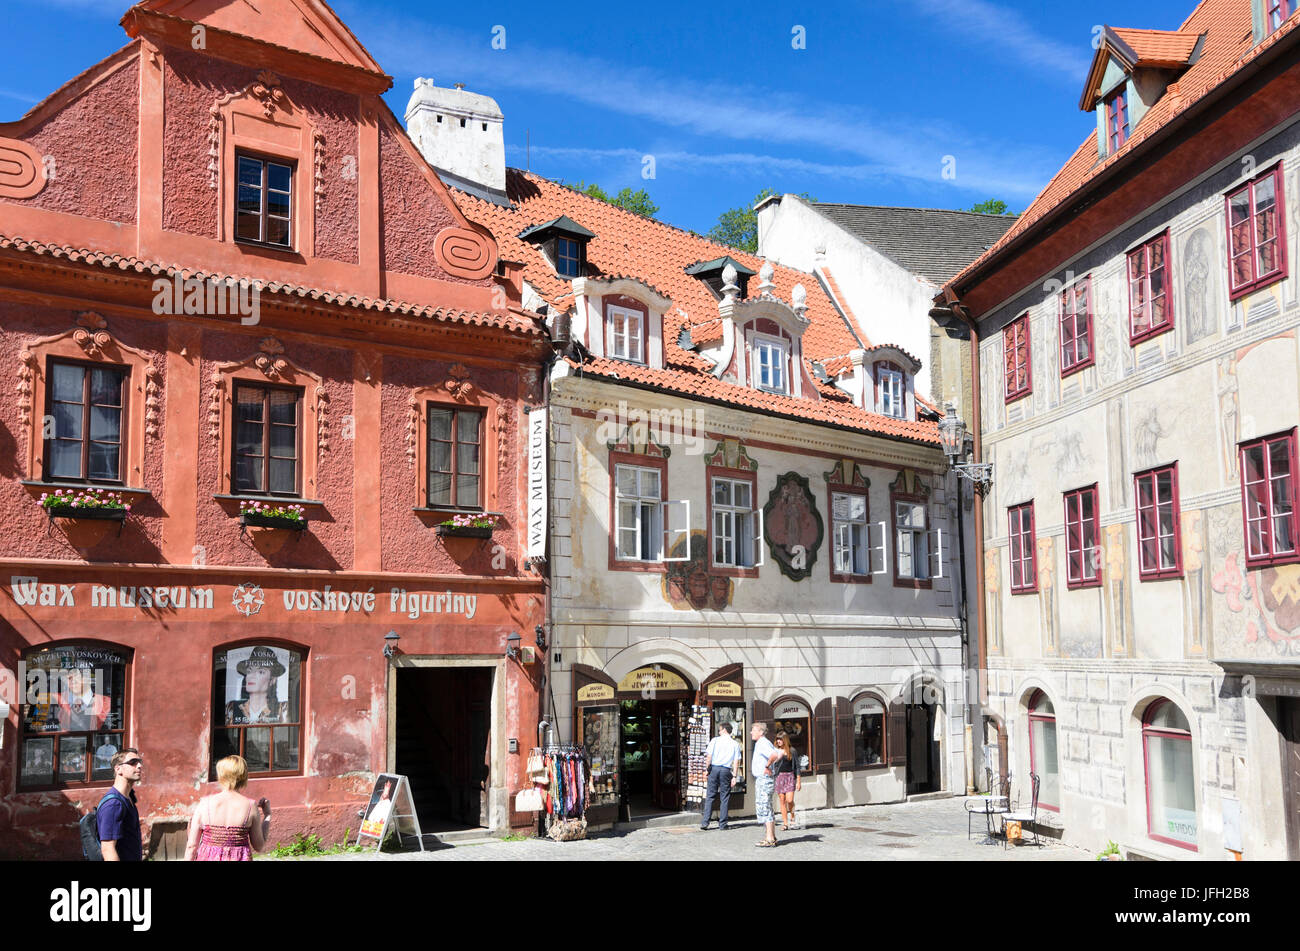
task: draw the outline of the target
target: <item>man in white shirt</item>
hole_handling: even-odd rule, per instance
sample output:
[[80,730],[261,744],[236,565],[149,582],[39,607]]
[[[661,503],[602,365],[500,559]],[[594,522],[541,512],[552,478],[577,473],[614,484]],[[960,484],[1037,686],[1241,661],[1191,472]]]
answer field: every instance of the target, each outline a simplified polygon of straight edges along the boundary
[[705,753],[709,766],[706,796],[703,804],[701,830],[707,829],[712,816],[714,800],[719,800],[719,830],[727,829],[729,802],[732,787],[736,784],[735,768],[741,760],[741,746],[731,738],[732,727],[731,723],[721,723],[719,734],[710,740]]
[[757,722],[751,727],[751,738],[754,744],[751,772],[754,778],[756,818],[765,823],[766,838],[755,845],[759,847],[772,847],[776,845],[774,813],[772,807],[775,779],[772,765],[781,755],[766,735],[767,727],[765,723]]

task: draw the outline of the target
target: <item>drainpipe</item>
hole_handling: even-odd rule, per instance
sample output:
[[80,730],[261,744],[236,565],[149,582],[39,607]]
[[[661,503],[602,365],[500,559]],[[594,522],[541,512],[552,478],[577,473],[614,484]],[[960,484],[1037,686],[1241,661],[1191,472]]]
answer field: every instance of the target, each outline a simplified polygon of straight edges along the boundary
[[[974,747],[969,738],[977,722],[976,703],[982,711],[987,702],[987,673],[986,669],[987,647],[984,569],[983,514],[982,497],[976,492],[974,510],[976,618],[978,694],[974,701],[966,690],[966,721],[971,774],[968,778],[968,793],[974,785]],[[982,452],[980,420],[982,416],[979,362],[979,334],[977,325],[966,306],[945,290],[946,305],[933,307],[928,314],[933,318],[955,317],[966,325],[969,331],[972,404],[969,410],[971,431],[973,435],[973,462],[980,462]],[[963,642],[967,670],[972,669],[968,628],[968,600],[965,567],[965,546],[963,537],[959,545],[962,595],[961,618],[963,629]],[[958,475],[958,506],[959,536],[962,532],[962,491]]]

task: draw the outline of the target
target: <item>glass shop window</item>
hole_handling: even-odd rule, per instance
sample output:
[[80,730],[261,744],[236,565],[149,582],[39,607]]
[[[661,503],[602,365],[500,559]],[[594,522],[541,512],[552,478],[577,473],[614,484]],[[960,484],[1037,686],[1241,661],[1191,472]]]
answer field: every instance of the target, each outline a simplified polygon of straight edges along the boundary
[[290,648],[268,644],[245,645],[218,649],[214,663],[212,767],[215,780],[215,762],[229,755],[242,755],[247,761],[250,774],[283,775],[301,773],[302,719],[302,652]]

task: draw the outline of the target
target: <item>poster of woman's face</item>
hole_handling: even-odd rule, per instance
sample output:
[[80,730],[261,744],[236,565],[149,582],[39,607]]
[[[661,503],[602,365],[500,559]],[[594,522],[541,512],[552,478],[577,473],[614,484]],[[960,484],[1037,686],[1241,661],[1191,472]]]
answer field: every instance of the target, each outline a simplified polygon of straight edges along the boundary
[[288,718],[289,677],[290,655],[287,649],[266,645],[255,645],[233,649],[227,651],[225,692],[227,724],[270,723],[285,722]]

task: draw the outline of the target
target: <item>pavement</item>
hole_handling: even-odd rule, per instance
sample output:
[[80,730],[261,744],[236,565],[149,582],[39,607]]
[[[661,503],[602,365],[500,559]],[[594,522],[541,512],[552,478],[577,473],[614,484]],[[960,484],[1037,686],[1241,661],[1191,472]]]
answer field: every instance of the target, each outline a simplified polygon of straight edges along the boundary
[[983,839],[983,823],[976,817],[971,838],[967,839],[967,817],[960,797],[917,802],[799,811],[796,828],[783,833],[777,823],[778,847],[767,849],[753,847],[763,838],[762,826],[752,819],[732,819],[727,830],[699,830],[697,820],[685,825],[596,833],[583,840],[559,843],[546,839],[472,839],[441,845],[424,852],[384,853],[349,853],[318,857],[310,861],[603,861],[672,860],[843,861],[1093,861],[1093,854],[1044,838],[1044,846],[1009,846]]

